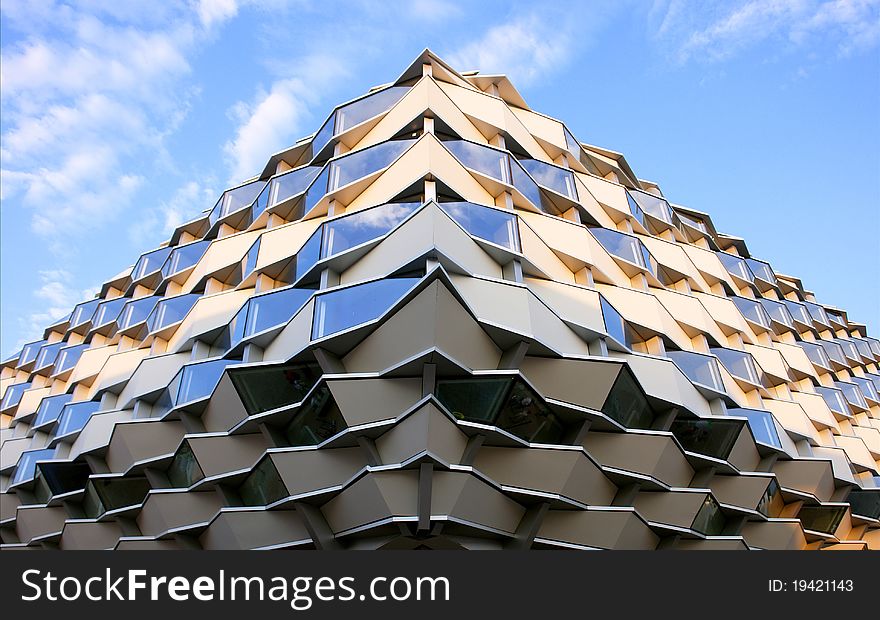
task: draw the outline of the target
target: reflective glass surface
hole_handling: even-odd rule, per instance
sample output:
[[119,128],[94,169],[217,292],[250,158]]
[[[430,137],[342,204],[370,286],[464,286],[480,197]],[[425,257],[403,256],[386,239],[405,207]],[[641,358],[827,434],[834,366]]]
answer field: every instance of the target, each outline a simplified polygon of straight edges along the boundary
[[519,251],[519,241],[517,227],[517,217],[511,213],[467,202],[446,202],[440,204],[441,208],[462,226],[469,234],[515,251]]
[[253,272],[256,267],[259,253],[262,236],[254,242],[245,255],[242,262],[242,278],[244,279]]
[[732,408],[728,410],[729,415],[736,416],[746,417],[753,435],[756,441],[781,449],[782,445],[771,413],[762,410],[739,408]]
[[260,462],[241,484],[237,490],[245,506],[265,506],[273,503],[288,496],[289,494],[279,474],[270,457],[266,456]]
[[254,220],[268,206],[272,206],[305,191],[322,170],[322,166],[303,166],[273,178],[269,186],[265,202],[259,199],[255,205]]
[[627,367],[622,367],[618,376],[604,403],[601,412],[627,428],[638,428],[645,429],[650,428],[654,415],[646,398]]
[[188,488],[204,477],[204,474],[201,469],[188,441],[183,441],[180,447],[177,451],[168,468],[166,473],[173,488]]
[[546,211],[542,199],[540,190],[537,184],[515,160],[510,166],[511,180],[513,186],[527,199],[537,208],[542,211]]
[[813,320],[825,326],[830,326],[830,321],[824,309],[817,304],[810,302],[804,302],[804,304],[807,308]]
[[604,297],[600,295],[600,303],[606,334],[621,344],[627,347],[631,344],[627,336],[626,324],[624,319],[608,301]]
[[772,319],[788,327],[793,327],[793,318],[785,304],[773,300],[761,298],[759,301]]
[[173,249],[169,247],[166,247],[143,254],[139,259],[132,271],[131,276],[132,280],[136,281],[147,275],[160,270]]
[[839,389],[817,386],[815,389],[817,393],[821,395],[830,409],[836,413],[848,416],[851,414],[849,407],[843,394]]
[[102,302],[98,307],[92,322],[93,327],[99,327],[112,322],[118,317],[123,307],[130,299],[121,297]]
[[74,367],[79,360],[83,352],[90,348],[90,344],[81,344],[79,345],[67,346],[61,349],[55,362],[54,373],[59,374]]
[[747,257],[746,262],[751,271],[755,276],[760,278],[765,281],[775,285],[776,283],[775,275],[768,263]]
[[38,450],[25,451],[20,456],[13,475],[10,484],[14,485],[28,481],[33,479],[36,471],[36,463],[40,460],[48,460],[53,458],[55,453],[55,449],[42,449]]
[[672,359],[690,381],[709,387],[720,392],[725,392],[722,378],[717,365],[717,360],[713,357],[689,351],[667,351],[666,356]]
[[861,408],[867,409],[868,405],[858,385],[849,382],[835,381],[834,384],[843,394],[847,402]]
[[825,350],[822,346],[811,342],[799,341],[797,343],[805,352],[812,363],[824,369],[831,369],[831,362]]
[[610,229],[600,228],[591,228],[590,231],[607,252],[617,257],[644,268],[656,274],[656,264],[645,246],[637,238]]
[[443,143],[464,166],[507,184],[511,184],[508,156],[505,152],[487,146],[460,140],[452,140]]
[[65,406],[59,418],[59,422],[56,431],[56,436],[60,437],[81,430],[91,416],[100,409],[100,403],[95,401],[87,401],[85,402],[71,403]]
[[860,356],[857,349],[851,340],[840,338],[835,338],[834,342],[838,344],[843,350],[845,357],[857,363],[861,362]]
[[729,273],[742,279],[750,282],[754,282],[754,276],[745,260],[739,257],[719,250],[716,254],[722,264]]
[[218,220],[242,208],[251,204],[257,197],[264,188],[265,182],[261,180],[257,180],[236,188],[228,190],[222,195],[209,215],[209,224],[213,226]]
[[793,319],[808,327],[812,327],[812,319],[806,307],[802,304],[789,300],[783,300],[785,305]]
[[175,274],[195,265],[203,255],[210,243],[208,240],[203,240],[176,247],[172,251],[162,267],[161,271],[163,278]]
[[852,513],[858,515],[874,519],[880,519],[880,489],[865,490],[855,489],[849,493],[847,501],[851,506]]
[[723,460],[728,457],[742,429],[743,423],[737,420],[716,418],[710,419],[683,419],[679,418],[674,421],[670,430],[685,450]]
[[828,534],[833,534],[840,524],[846,512],[846,507],[842,506],[804,506],[798,513],[797,517],[801,522],[805,530],[821,532]]
[[18,405],[25,391],[31,387],[31,382],[25,382],[23,383],[13,384],[8,387],[4,393],[2,401],[0,401],[0,409],[4,410],[11,407]]
[[705,233],[709,231],[704,221],[697,218],[681,212],[682,211],[678,211],[677,213],[680,220],[685,223],[692,227],[697,229]]
[[502,378],[450,379],[437,381],[436,397],[450,413],[458,419],[487,424],[493,423],[498,412],[513,381],[510,377]]
[[72,394],[60,394],[43,398],[36,412],[33,424],[34,428],[38,428],[57,421],[64,407],[72,398]]
[[411,87],[405,86],[392,86],[344,106],[336,112],[335,134],[341,133],[360,123],[376,116],[390,108],[408,92]]
[[96,518],[105,512],[142,504],[151,488],[145,477],[115,477],[103,478],[91,478],[86,486],[86,491],[83,500],[83,508],[87,517]]
[[409,140],[394,140],[378,144],[342,157],[330,163],[330,179],[328,191],[333,191],[354,181],[388,166],[416,141],[411,139]]
[[267,366],[233,369],[229,371],[230,378],[249,415],[260,413],[301,402],[321,376],[320,368],[314,364],[297,364],[295,365]]
[[34,368],[35,370],[44,368],[50,366],[54,363],[61,348],[68,344],[60,341],[55,343],[45,345],[41,348],[36,360]]
[[129,301],[125,305],[118,319],[118,326],[119,330],[123,330],[145,321],[161,298],[158,296],[151,296]]
[[880,402],[880,396],[874,384],[870,379],[859,377],[852,377],[850,380],[857,384],[865,397],[875,402]]
[[576,201],[578,198],[574,180],[574,175],[569,170],[533,159],[520,159],[519,162],[536,182],[540,185],[550,189],[571,199]]
[[831,342],[826,340],[817,340],[816,343],[823,347],[828,357],[833,361],[845,366],[849,365],[848,364],[845,358],[844,352],[841,346],[835,342]]
[[148,319],[147,325],[150,332],[158,331],[182,320],[192,308],[201,296],[198,294],[186,294],[170,298],[164,299],[158,303]]
[[286,437],[291,446],[317,445],[327,440],[347,428],[345,421],[328,388],[324,385],[315,390],[303,403],[285,430]]
[[101,302],[101,299],[95,299],[77,305],[71,315],[70,322],[70,327],[74,328],[91,320],[94,314],[96,309]]
[[232,321],[230,325],[231,348],[246,338],[271,328],[285,324],[302,308],[314,292],[310,289],[287,288],[253,297],[249,300]]
[[376,319],[385,312],[400,298],[418,282],[419,278],[387,278],[333,291],[319,296],[316,299],[312,338],[320,338]]
[[751,354],[737,350],[718,347],[710,349],[713,354],[717,356],[729,373],[733,376],[757,385],[761,385],[761,379]]
[[390,203],[354,213],[344,217],[327,222],[324,226],[323,242],[321,252],[321,258],[326,258],[382,236],[386,234],[411,214],[421,205],[417,202]]
[[672,211],[666,200],[648,193],[636,190],[630,190],[631,194],[643,211],[663,221],[671,224],[673,220],[672,215]]
[[629,208],[631,213],[640,224],[644,227],[646,226],[645,220],[645,216],[644,212],[629,192],[625,190]]
[[40,349],[46,342],[45,340],[42,340],[24,345],[18,361],[18,366],[23,366],[35,360],[38,354]]
[[91,473],[89,466],[83,462],[47,462],[37,466],[38,475],[35,493],[41,503],[47,502],[51,497],[82,490],[85,486]]
[[709,536],[717,536],[722,534],[726,525],[726,519],[715,499],[711,496],[707,495],[700,510],[697,515],[691,527],[695,530]]
[[186,365],[181,369],[181,378],[174,405],[179,405],[209,397],[216,387],[226,367],[232,363],[238,363],[233,360],[221,359]]

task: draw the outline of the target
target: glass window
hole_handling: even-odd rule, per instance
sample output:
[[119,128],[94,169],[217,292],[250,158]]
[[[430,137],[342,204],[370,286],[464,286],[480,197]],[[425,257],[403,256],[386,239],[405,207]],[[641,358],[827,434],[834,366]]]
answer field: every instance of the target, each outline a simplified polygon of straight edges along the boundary
[[578,198],[574,180],[574,175],[569,170],[533,159],[520,159],[519,162],[536,182],[540,185],[550,189],[571,199],[576,201]]
[[604,297],[600,295],[600,303],[606,334],[625,347],[630,348],[631,343],[629,338],[625,320],[616,310]]
[[729,415],[735,416],[739,416],[747,418],[752,433],[756,441],[781,449],[782,446],[777,431],[772,414],[766,411],[752,409],[732,408],[728,410]]
[[86,491],[83,500],[83,508],[88,518],[96,518],[106,512],[140,504],[144,502],[151,488],[145,477],[113,477],[111,478],[91,478],[86,486]]
[[145,321],[161,298],[160,296],[150,296],[127,302],[118,319],[118,330],[124,330]]
[[761,385],[761,377],[751,355],[745,352],[732,349],[718,347],[710,349],[711,353],[717,356],[729,373],[735,377],[749,382],[756,385]]
[[422,204],[414,201],[405,203],[390,203],[354,213],[328,222],[324,226],[323,243],[321,253],[321,258],[326,258],[382,236],[389,232],[416,210]]
[[172,247],[164,247],[141,255],[141,256],[133,269],[131,275],[132,280],[136,281],[161,269],[172,250]]
[[697,515],[692,525],[692,529],[708,536],[717,536],[722,534],[726,526],[726,519],[717,502],[711,495],[707,495],[700,510]]
[[817,386],[815,388],[816,392],[822,396],[828,406],[832,411],[845,416],[850,416],[851,413],[848,405],[842,393],[839,389]]
[[650,427],[654,417],[653,413],[643,392],[627,367],[622,367],[611,389],[601,410],[606,415],[625,427],[646,429]]
[[156,332],[182,320],[189,312],[202,295],[192,293],[164,299],[158,303],[147,322],[149,332]]
[[458,160],[466,167],[507,184],[511,183],[509,163],[507,153],[487,146],[460,140],[452,140],[443,143]]
[[4,410],[18,405],[25,391],[31,387],[31,383],[28,382],[10,385],[5,392],[2,401],[0,404],[0,409]]
[[58,426],[56,430],[56,436],[61,437],[81,430],[92,415],[100,409],[100,402],[92,401],[86,401],[87,402],[70,403],[65,406],[59,418]]
[[388,166],[413,144],[416,140],[391,140],[344,156],[331,162],[328,191],[333,191],[350,183]]
[[452,379],[438,381],[436,393],[437,399],[455,418],[485,424],[492,424],[501,406],[504,402],[508,389],[514,380],[510,377],[502,378]]
[[167,473],[169,480],[174,488],[188,488],[205,477],[197,461],[188,441],[183,441],[180,447],[177,451],[168,468]]
[[789,300],[784,300],[784,303],[790,314],[793,318],[802,324],[812,328],[812,319],[806,307],[802,304]]
[[776,280],[775,275],[768,263],[751,258],[747,258],[746,262],[750,270],[754,275],[771,284],[776,285]]
[[108,324],[115,320],[119,315],[124,305],[130,300],[123,297],[119,297],[111,300],[102,302],[97,309],[92,323],[94,327],[100,327]]
[[801,522],[805,530],[832,534],[836,531],[846,512],[846,506],[803,506],[799,512],[797,517]]
[[337,111],[335,133],[339,134],[362,122],[379,115],[389,109],[409,91],[410,87],[406,86],[392,86],[344,106]]
[[298,219],[307,213],[311,212],[328,191],[328,184],[330,176],[330,165],[324,167],[320,173],[309,187],[305,196],[302,207],[300,207],[300,212],[296,215],[294,219]]
[[732,254],[722,251],[715,252],[725,269],[732,275],[736,276],[741,279],[750,282],[754,282],[754,276],[745,260]]
[[33,425],[34,428],[39,428],[50,424],[54,424],[58,419],[65,405],[70,402],[72,398],[72,394],[60,394],[43,398],[37,410]]
[[297,365],[264,366],[230,369],[229,375],[236,390],[249,415],[252,415],[299,403],[318,381],[322,374],[319,366],[315,364],[295,364]]
[[419,278],[386,278],[329,292],[318,296],[316,300],[312,334],[313,339],[320,338],[377,319],[418,282]]
[[310,271],[320,259],[323,231],[323,227],[319,227],[305,243],[300,249],[295,256],[294,273],[294,281],[297,281]]
[[834,384],[838,389],[840,389],[848,403],[861,408],[867,409],[868,407],[867,403],[858,385],[852,383],[840,381],[835,381]]
[[68,346],[61,349],[56,360],[54,370],[55,374],[59,374],[72,368],[76,365],[84,351],[90,348],[90,344],[82,344],[78,345]]
[[701,231],[704,233],[708,233],[708,228],[704,221],[688,214],[686,214],[680,211],[676,211],[677,214],[680,220],[691,227]]
[[52,459],[55,453],[55,449],[50,449],[32,450],[23,452],[19,458],[10,485],[15,485],[32,480],[36,472],[36,465],[37,461],[48,460]]
[[95,299],[77,305],[71,315],[70,322],[70,327],[74,328],[87,322],[92,319],[96,309],[102,300],[100,299]]
[[310,289],[286,288],[253,297],[247,302],[231,321],[230,326],[230,348],[235,346],[244,339],[272,328],[286,324],[305,304],[315,292]]
[[[38,493],[40,501],[45,503],[52,497],[84,489],[91,473],[89,466],[83,462],[52,462],[39,464],[37,468],[39,473],[38,478],[45,486],[42,493]],[[43,486],[38,483],[38,487]]]
[[626,195],[630,212],[640,224],[644,227],[646,226],[645,217],[644,212],[629,192],[630,191],[625,190]]
[[203,255],[210,243],[208,240],[203,240],[176,247],[171,253],[163,265],[161,271],[163,279],[185,270],[195,265]]
[[186,365],[181,370],[181,379],[175,401],[176,405],[187,403],[202,399],[211,395],[216,387],[226,367],[232,363],[238,363],[233,360],[218,359]]
[[771,510],[777,495],[779,493],[780,489],[776,479],[771,479],[766,491],[763,495],[756,508],[757,511],[767,517],[771,517]]
[[602,228],[591,228],[590,231],[596,239],[608,253],[648,270],[653,274],[657,274],[657,266],[652,256],[638,238],[614,230]]
[[539,187],[529,174],[515,161],[510,165],[511,183],[519,192],[537,208],[542,211],[546,212]]
[[880,488],[869,490],[853,489],[846,500],[850,505],[853,514],[874,519],[880,519]]
[[858,377],[852,377],[851,380],[859,386],[864,396],[869,399],[876,402],[880,402],[880,396],[873,382],[869,379]]
[[877,357],[871,349],[869,342],[865,339],[859,338],[853,338],[850,340],[857,349],[860,355],[864,358],[870,361],[876,361]]
[[824,369],[831,370],[831,362],[824,348],[817,344],[811,342],[799,341],[797,343],[805,352],[812,363]]
[[785,304],[773,300],[761,298],[759,301],[772,319],[788,327],[793,327],[793,318]]
[[671,224],[673,220],[671,208],[666,200],[648,193],[637,190],[629,190],[631,194],[643,211],[663,221]]
[[705,386],[720,392],[725,392],[724,384],[717,365],[717,360],[710,356],[688,351],[667,351],[666,356],[673,360],[691,382]]
[[24,366],[35,360],[38,354],[40,349],[46,342],[45,339],[24,345],[18,361],[18,366]]
[[225,191],[209,214],[209,223],[212,227],[218,220],[247,206],[254,202],[257,197],[264,188],[266,182],[257,180],[235,188]]
[[488,207],[467,202],[446,202],[440,204],[441,208],[455,220],[471,235],[510,249],[514,251],[519,251],[519,241],[517,227],[517,217],[511,213]]
[[830,322],[828,317],[823,308],[817,304],[810,302],[804,302],[804,303],[814,321],[826,326],[830,326]]
[[862,363],[857,349],[851,340],[839,338],[835,338],[834,341],[843,349],[845,357],[857,363]]
[[833,361],[845,366],[848,365],[845,358],[844,352],[841,346],[835,342],[831,342],[826,340],[817,340],[816,343],[823,347],[828,357]]
[[310,395],[303,403],[286,429],[286,436],[291,446],[317,445],[336,435],[347,427],[344,419],[329,390],[326,386],[321,386]]
[[256,268],[262,236],[260,236],[251,246],[245,255],[242,261],[242,280],[253,272]]
[[511,390],[497,419],[496,426],[531,443],[547,443],[558,444],[562,439],[564,432],[564,428],[561,422],[527,385],[520,381],[515,381]]
[[[321,166],[303,166],[274,177],[271,181],[264,201],[258,199],[254,213],[254,219],[268,207],[284,201],[305,191],[323,169]],[[261,198],[265,197],[261,194]]]
[[580,161],[581,158],[582,148],[580,144],[569,130],[563,125],[563,129],[566,142],[566,147],[576,160]]
[[683,419],[679,418],[674,421],[670,430],[685,450],[723,460],[727,458],[736,442],[743,427],[743,422],[731,419]]
[[826,314],[830,319],[834,323],[842,327],[847,327],[847,321],[844,319],[843,314],[839,311],[828,309],[826,309]]
[[34,365],[35,370],[44,368],[53,365],[61,348],[67,344],[67,343],[59,341],[55,343],[45,345],[41,348],[36,360],[35,367]]
[[241,484],[237,490],[245,506],[265,506],[290,496],[275,466],[270,457],[266,456],[260,462]]

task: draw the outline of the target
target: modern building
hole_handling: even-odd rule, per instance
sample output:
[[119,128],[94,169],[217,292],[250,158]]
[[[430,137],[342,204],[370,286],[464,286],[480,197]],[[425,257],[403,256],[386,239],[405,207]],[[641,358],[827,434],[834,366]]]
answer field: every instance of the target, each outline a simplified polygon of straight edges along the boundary
[[270,157],[259,175],[223,193],[213,208],[175,230],[170,239],[103,284],[98,297],[84,302],[1,365],[0,532],[4,548],[117,549],[424,549],[879,549],[880,534],[880,343],[839,309],[820,304],[801,282],[751,255],[743,239],[717,232],[708,214],[670,202],[657,184],[639,178],[622,154],[578,141],[563,123],[532,110],[505,76],[459,73],[427,49],[393,82],[337,107],[315,134]]

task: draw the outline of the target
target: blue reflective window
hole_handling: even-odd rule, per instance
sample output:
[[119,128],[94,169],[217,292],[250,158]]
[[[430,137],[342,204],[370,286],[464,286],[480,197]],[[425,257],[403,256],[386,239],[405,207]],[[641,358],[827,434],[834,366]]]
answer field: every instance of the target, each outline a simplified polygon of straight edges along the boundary
[[627,333],[626,324],[623,318],[609,302],[604,297],[600,295],[600,303],[606,334],[615,340],[620,344],[629,347],[630,343]]
[[761,385],[761,379],[757,368],[751,355],[745,352],[732,349],[718,347],[710,349],[711,353],[717,356],[721,362],[728,371],[733,376],[757,385]]
[[326,194],[328,190],[328,181],[330,177],[330,167],[328,164],[315,179],[309,187],[305,197],[302,213],[297,216],[298,217],[310,212]]
[[469,234],[516,251],[520,250],[517,226],[517,217],[512,213],[468,202],[447,202],[440,204],[441,208],[460,224]]
[[676,213],[681,221],[686,224],[707,234],[708,230],[706,223],[702,220],[687,214],[677,211]]
[[747,257],[746,262],[752,273],[765,281],[775,285],[776,281],[775,275],[768,263]]
[[335,134],[341,133],[352,127],[378,115],[389,109],[409,91],[410,87],[406,86],[392,86],[344,106],[337,111],[336,116]]
[[804,302],[804,303],[814,321],[826,326],[830,326],[830,322],[828,317],[823,308],[817,304],[810,302]]
[[57,421],[64,407],[72,400],[72,394],[59,394],[43,398],[36,412],[33,424],[34,428],[39,428],[51,423]]
[[830,370],[831,368],[831,362],[824,348],[818,344],[802,341],[797,343],[805,352],[810,361],[814,364],[822,368]]
[[294,282],[298,280],[306,274],[320,260],[323,230],[323,226],[318,228],[300,249],[295,256],[294,273]]
[[35,360],[38,354],[40,349],[46,342],[45,339],[24,345],[19,358],[18,366],[23,366]]
[[390,203],[365,210],[328,222],[324,226],[324,231],[321,258],[326,258],[382,236],[389,232],[419,207],[421,203],[415,202],[406,203]]
[[264,188],[265,182],[257,180],[236,188],[228,190],[222,195],[209,215],[209,224],[212,226],[220,219],[252,203]]
[[757,301],[742,297],[736,296],[730,297],[737,308],[744,317],[750,321],[766,328],[770,327],[771,321],[769,316],[763,306]]
[[31,387],[31,383],[28,382],[10,385],[5,392],[2,401],[0,401],[0,410],[4,410],[18,405],[25,391]]
[[845,366],[848,365],[845,358],[844,352],[841,346],[835,342],[831,342],[826,340],[817,340],[816,343],[823,347],[829,359],[840,364]]
[[336,117],[336,113],[334,111],[316,134],[312,141],[312,156],[315,157],[332,138],[334,135],[334,130]]
[[71,315],[70,320],[70,327],[73,328],[85,323],[92,319],[96,309],[102,300],[100,299],[95,299],[77,305]]
[[759,301],[772,319],[789,327],[793,327],[793,318],[785,304],[773,300],[761,298]]
[[150,296],[127,302],[118,319],[118,326],[119,330],[123,330],[145,321],[157,304],[161,297],[157,296]]
[[186,294],[170,298],[164,299],[158,303],[147,321],[148,331],[153,332],[158,331],[168,326],[183,320],[201,296],[198,294]]
[[176,247],[166,260],[161,270],[163,278],[167,277],[185,270],[195,265],[203,255],[210,243],[208,240],[203,240]]
[[643,210],[638,204],[629,192],[630,191],[625,190],[626,195],[630,212],[640,224],[644,227],[646,226],[645,219],[645,215]]
[[313,323],[312,338],[318,338],[350,328],[373,320],[379,317],[419,281],[419,278],[386,278],[330,292],[319,296],[316,301]]
[[98,307],[92,321],[93,327],[99,327],[112,322],[118,317],[124,305],[130,300],[126,298],[120,297],[111,300],[102,302]]
[[876,402],[880,402],[880,396],[874,384],[870,379],[859,377],[852,377],[851,380],[859,386],[864,396]]
[[673,220],[672,215],[672,211],[667,201],[664,199],[642,191],[631,189],[630,192],[643,211],[663,221],[671,224]]
[[754,282],[754,276],[744,259],[723,251],[715,252],[724,267],[729,273],[749,282]]
[[848,339],[836,338],[834,340],[842,349],[846,357],[857,363],[861,362],[859,354],[857,349],[852,341]]
[[570,153],[574,156],[576,160],[580,161],[581,158],[582,148],[580,144],[569,130],[563,126],[563,129],[566,142],[566,146]]
[[602,228],[591,228],[590,231],[596,239],[610,254],[646,269],[656,275],[656,262],[642,243],[636,238],[614,230]]
[[23,452],[20,457],[18,462],[10,484],[14,485],[34,479],[36,471],[36,465],[37,461],[53,459],[55,453],[55,449],[43,449]]
[[793,318],[802,324],[811,327],[812,323],[811,317],[807,309],[804,305],[794,301],[788,300],[783,300],[783,302]]
[[674,361],[691,382],[709,387],[720,392],[725,392],[723,381],[715,358],[710,356],[688,351],[669,351],[665,354]]
[[63,342],[55,342],[57,343],[47,344],[42,347],[41,348],[36,360],[34,368],[35,370],[45,368],[55,363],[59,350],[67,344]]
[[782,447],[774,421],[772,414],[766,411],[752,409],[736,408],[732,408],[728,410],[729,415],[736,416],[741,416],[747,418],[752,433],[756,441],[781,449]]
[[245,255],[242,262],[242,278],[245,278],[256,269],[262,237],[261,235],[251,246]]
[[409,138],[409,140],[394,140],[378,144],[342,157],[330,163],[330,171],[328,191],[333,191],[354,181],[388,166],[416,141]]
[[70,403],[65,406],[59,418],[58,427],[55,434],[59,437],[72,433],[77,432],[83,428],[90,417],[100,409],[100,403],[95,401],[85,401],[87,402]]
[[821,395],[830,409],[835,412],[846,416],[850,416],[851,412],[842,392],[838,389],[821,386],[817,386],[815,389],[817,393]]
[[458,160],[466,167],[507,184],[511,183],[509,162],[507,153],[490,147],[461,140],[452,140],[443,143]]
[[133,269],[131,275],[132,280],[136,281],[161,269],[172,250],[169,246],[146,253],[141,256]]
[[518,161],[529,174],[538,184],[576,201],[578,197],[573,175],[571,171],[563,168],[533,159],[522,159]]
[[834,384],[843,394],[848,403],[861,408],[867,409],[868,407],[867,403],[860,389],[857,384],[841,381],[835,381]]
[[[275,177],[271,180],[265,202],[258,199],[254,214],[254,219],[267,208],[304,192],[315,179],[322,170],[322,166],[304,166]],[[264,198],[263,193],[260,198]]]
[[81,344],[65,347],[61,349],[56,360],[54,370],[55,374],[59,374],[74,367],[79,360],[83,352],[89,348],[90,344]]
[[230,340],[233,347],[246,338],[264,331],[287,323],[305,304],[315,291],[309,289],[287,288],[251,298],[232,320],[230,326]]
[[227,365],[237,362],[229,360],[213,360],[184,366],[181,372],[181,378],[175,400],[176,405],[187,403],[210,396],[216,387]]

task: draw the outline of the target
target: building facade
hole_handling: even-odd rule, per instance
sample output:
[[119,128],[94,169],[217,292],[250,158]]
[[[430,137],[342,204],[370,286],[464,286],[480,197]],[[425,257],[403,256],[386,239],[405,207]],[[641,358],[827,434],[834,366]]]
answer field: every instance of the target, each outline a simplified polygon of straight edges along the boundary
[[639,179],[621,154],[578,141],[563,123],[531,110],[506,76],[458,72],[427,49],[395,80],[335,109],[317,133],[270,157],[260,175],[224,192],[213,208],[175,230],[170,239],[103,284],[101,291],[1,365],[0,530],[3,548],[118,549],[879,549],[880,536],[880,344],[841,310],[820,304],[796,277],[775,273],[769,263],[751,256],[743,239],[717,232],[707,214],[669,202],[655,183]]

